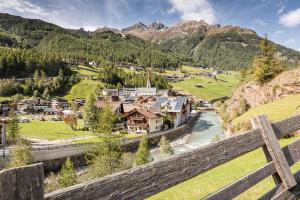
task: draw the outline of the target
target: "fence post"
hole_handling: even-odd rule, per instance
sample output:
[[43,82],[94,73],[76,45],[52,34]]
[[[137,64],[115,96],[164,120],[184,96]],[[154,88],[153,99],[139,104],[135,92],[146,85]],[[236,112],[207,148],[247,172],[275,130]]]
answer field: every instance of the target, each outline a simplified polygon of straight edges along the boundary
[[[297,184],[295,179],[293,175],[281,148],[279,145],[277,138],[273,129],[270,122],[268,120],[265,114],[252,119],[251,122],[254,126],[255,127],[260,129],[262,136],[266,146],[266,149],[274,162],[277,172],[282,182],[286,189],[290,189],[296,185]],[[267,159],[271,159],[270,158],[267,153]]]
[[[274,161],[273,160],[268,150],[266,145],[264,144],[262,147],[267,163],[272,162],[270,161]],[[282,183],[281,179],[278,173],[276,171],[276,173],[272,175],[274,181],[277,186],[279,184]],[[253,129],[260,129],[260,128],[256,123],[254,119],[250,119],[251,124]]]

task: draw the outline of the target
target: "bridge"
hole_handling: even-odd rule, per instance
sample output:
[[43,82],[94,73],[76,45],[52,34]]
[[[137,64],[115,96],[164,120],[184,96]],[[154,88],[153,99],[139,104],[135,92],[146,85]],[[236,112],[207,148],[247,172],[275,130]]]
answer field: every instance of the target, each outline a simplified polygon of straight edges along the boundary
[[[37,197],[32,199],[60,200],[67,199],[77,200],[108,199],[143,199],[160,192],[168,188],[212,169],[244,154],[259,148],[262,148],[267,161],[265,165],[236,181],[208,196],[203,199],[207,200],[232,199],[268,177],[273,175],[273,179],[276,186],[271,190],[266,192],[260,199],[264,200],[271,199],[299,199],[300,193],[300,171],[292,174],[290,167],[300,160],[300,140],[294,142],[283,148],[279,146],[278,139],[288,135],[300,129],[300,115],[295,116],[275,123],[270,123],[267,119],[264,115],[255,118],[251,120],[253,130],[232,137],[191,151],[176,155],[138,167],[83,183],[49,193],[43,195],[43,164],[37,164],[16,169],[12,169],[0,172],[0,181],[2,182],[4,177],[10,177],[11,184],[17,183],[12,177],[24,177],[22,188],[18,188],[19,184],[13,187],[9,183],[0,188],[0,199],[9,200],[13,198],[4,198],[5,193],[9,192],[11,187],[15,189],[11,192],[16,193],[20,191],[28,196]],[[24,184],[29,186],[24,188]]]

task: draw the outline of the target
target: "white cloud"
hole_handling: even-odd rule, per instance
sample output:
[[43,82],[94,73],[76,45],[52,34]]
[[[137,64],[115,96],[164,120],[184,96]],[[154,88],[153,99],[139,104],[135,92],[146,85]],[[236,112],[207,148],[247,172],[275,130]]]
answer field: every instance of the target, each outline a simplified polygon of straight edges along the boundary
[[280,16],[279,23],[283,25],[283,26],[290,27],[295,27],[299,25],[300,25],[300,8],[297,9],[292,11],[291,11],[286,14]]
[[[77,5],[81,1],[77,1],[72,4],[63,1],[53,0],[53,4],[48,4],[48,7],[46,7],[36,3],[30,2],[30,0],[0,0],[0,12],[4,13],[8,13],[14,15],[19,15],[23,17],[29,18],[40,19],[59,25],[65,28],[77,29],[82,27],[88,30],[95,30],[98,26],[94,23],[91,14],[89,17],[90,20],[85,21],[83,15],[79,12],[78,7],[82,8],[84,4]],[[73,13],[79,13],[78,16],[74,17]]]
[[169,10],[169,13],[179,13],[182,20],[203,20],[211,24],[216,23],[217,21],[216,13],[211,4],[208,0],[169,0],[172,6],[171,10]]
[[254,23],[261,26],[265,26],[268,24],[266,22],[260,19],[256,19],[252,22]]
[[295,42],[295,39],[290,39],[286,41],[285,40],[285,44],[288,44],[286,45],[291,44]]

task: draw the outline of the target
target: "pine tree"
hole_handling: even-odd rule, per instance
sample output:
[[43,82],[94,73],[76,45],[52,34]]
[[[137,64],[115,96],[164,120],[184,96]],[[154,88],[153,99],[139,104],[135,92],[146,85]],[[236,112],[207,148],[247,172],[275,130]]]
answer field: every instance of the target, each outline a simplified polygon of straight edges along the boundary
[[252,65],[253,74],[254,80],[258,82],[259,84],[263,84],[270,81],[280,73],[283,71],[283,67],[281,61],[277,59],[274,57],[275,49],[273,44],[268,40],[267,35],[261,42],[260,44],[261,54],[258,56],[254,58]]
[[49,90],[50,89],[46,88],[43,93],[42,95],[44,99],[49,100],[50,98]]
[[9,122],[7,126],[8,138],[8,142],[14,144],[15,144],[20,137],[20,133],[19,120],[17,116],[17,115],[13,109],[9,112],[9,118],[10,118]]
[[69,157],[68,157],[65,162],[59,174],[59,182],[61,186],[66,187],[76,184],[76,172],[75,172],[73,164]]
[[159,144],[159,148],[160,156],[163,157],[170,155],[173,155],[174,153],[174,151],[169,142],[165,136],[162,136],[160,141]]
[[141,139],[138,150],[135,156],[134,165],[137,166],[138,166],[146,164],[150,162],[150,154],[148,145],[148,141],[146,137],[147,136],[143,136]]
[[96,99],[95,95],[92,92],[88,97],[86,101],[83,110],[84,108],[84,121],[86,126],[92,131],[96,131],[97,127],[99,123],[98,124],[99,116],[99,111],[96,107],[95,105]]
[[113,129],[117,120],[116,114],[112,112],[110,107],[107,105],[103,108],[102,108],[100,113],[99,118],[97,125],[97,129],[94,133],[102,142],[94,145],[87,154],[88,161],[92,164],[89,171],[92,177],[97,177],[102,176],[116,172],[122,168],[122,154],[121,143],[122,139],[121,136],[117,135],[113,133]]

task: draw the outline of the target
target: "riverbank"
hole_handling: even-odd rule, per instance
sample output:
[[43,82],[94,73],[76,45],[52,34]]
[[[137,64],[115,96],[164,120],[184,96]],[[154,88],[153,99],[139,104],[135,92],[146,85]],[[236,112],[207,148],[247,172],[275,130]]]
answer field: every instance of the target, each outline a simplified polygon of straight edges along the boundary
[[[196,121],[189,134],[183,136],[176,140],[170,142],[171,146],[173,147],[174,151],[175,154],[179,154],[188,151],[192,150],[201,146],[203,146],[211,143],[216,136],[217,136],[221,139],[225,138],[226,136],[224,134],[222,124],[218,115],[216,112],[202,112]],[[155,161],[159,159],[159,155],[158,148],[156,148],[151,150],[151,155]]]

